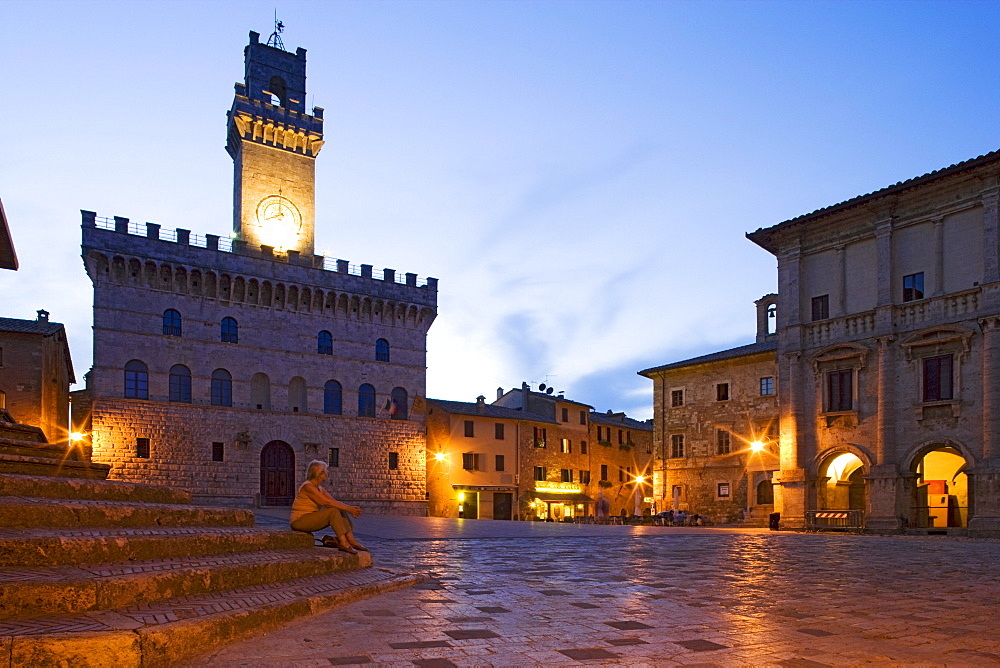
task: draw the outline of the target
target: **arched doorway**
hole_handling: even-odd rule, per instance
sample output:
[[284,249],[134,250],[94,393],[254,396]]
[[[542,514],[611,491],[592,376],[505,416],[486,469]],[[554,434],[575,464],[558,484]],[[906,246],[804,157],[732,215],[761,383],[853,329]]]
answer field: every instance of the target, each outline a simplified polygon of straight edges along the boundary
[[955,446],[942,446],[928,451],[916,460],[915,465],[917,477],[916,499],[913,516],[915,526],[930,528],[957,527],[966,527],[968,518],[968,480],[965,472],[966,460]]
[[294,494],[294,476],[295,459],[293,450],[286,442],[275,440],[266,444],[261,452],[260,474],[261,478],[260,490],[261,498],[261,504],[267,506],[287,506],[291,504]]
[[773,505],[774,501],[773,483],[768,478],[759,482],[756,487],[756,505]]
[[855,453],[843,452],[829,457],[819,469],[821,483],[817,490],[817,502],[819,510],[866,510],[866,483],[863,476],[863,462]]

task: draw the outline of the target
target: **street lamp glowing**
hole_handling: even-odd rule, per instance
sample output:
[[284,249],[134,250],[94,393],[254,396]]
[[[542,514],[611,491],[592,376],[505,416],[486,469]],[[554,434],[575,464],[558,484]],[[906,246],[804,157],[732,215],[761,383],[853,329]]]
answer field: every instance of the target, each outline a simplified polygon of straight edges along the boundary
[[84,433],[78,432],[72,432],[70,435],[70,440],[75,443],[83,441],[85,437]]
[[759,441],[754,441],[750,443],[750,449],[754,452],[759,452],[763,450],[765,446],[762,442],[758,440]]
[[635,482],[639,484],[643,483],[645,481],[645,477],[641,475],[639,475],[635,477]]
[[442,461],[446,458],[445,457],[444,453],[440,452],[439,452],[434,455],[434,458],[438,461]]

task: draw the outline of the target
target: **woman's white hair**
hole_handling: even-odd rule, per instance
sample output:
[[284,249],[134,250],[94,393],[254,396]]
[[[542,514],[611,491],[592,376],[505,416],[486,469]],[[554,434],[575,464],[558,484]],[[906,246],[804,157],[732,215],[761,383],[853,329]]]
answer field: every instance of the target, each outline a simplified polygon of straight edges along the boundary
[[318,477],[320,473],[328,471],[328,467],[327,463],[321,460],[313,460],[308,465],[306,473],[306,480],[312,480]]

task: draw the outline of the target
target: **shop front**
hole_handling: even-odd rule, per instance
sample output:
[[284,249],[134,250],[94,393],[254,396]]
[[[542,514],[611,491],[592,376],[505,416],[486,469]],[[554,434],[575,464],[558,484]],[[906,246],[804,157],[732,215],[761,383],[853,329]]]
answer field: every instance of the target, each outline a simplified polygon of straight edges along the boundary
[[467,519],[513,520],[514,502],[516,487],[510,486],[469,485],[453,485],[456,497],[457,517]]
[[529,495],[531,499],[530,503],[535,519],[547,521],[569,521],[593,515],[594,507],[594,500],[582,493],[582,485],[571,483],[561,483],[545,482],[536,484],[535,488]]

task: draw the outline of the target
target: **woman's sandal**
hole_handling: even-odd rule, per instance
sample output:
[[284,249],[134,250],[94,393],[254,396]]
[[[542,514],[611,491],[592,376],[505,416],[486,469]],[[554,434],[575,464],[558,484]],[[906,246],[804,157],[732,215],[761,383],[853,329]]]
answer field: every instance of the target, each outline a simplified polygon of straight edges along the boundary
[[324,547],[336,548],[340,551],[352,554],[357,554],[357,552],[349,547],[344,547],[340,545],[338,540],[332,536],[324,536],[321,542]]

